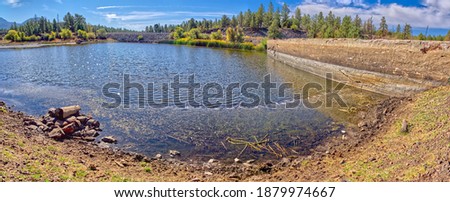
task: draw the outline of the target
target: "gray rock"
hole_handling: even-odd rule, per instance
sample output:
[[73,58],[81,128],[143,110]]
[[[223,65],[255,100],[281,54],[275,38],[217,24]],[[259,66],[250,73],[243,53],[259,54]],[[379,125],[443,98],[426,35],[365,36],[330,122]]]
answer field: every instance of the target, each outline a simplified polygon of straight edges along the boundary
[[176,150],[169,150],[169,153],[172,157],[179,156],[182,154],[178,151]]
[[103,137],[102,140],[103,142],[113,144],[117,143],[117,141],[114,137],[110,136],[105,136],[107,137]]
[[409,131],[408,126],[408,122],[405,120],[403,120],[402,123],[401,132],[404,133],[408,133]]
[[38,129],[38,126],[34,125],[30,125],[26,127],[28,129],[33,131]]
[[51,117],[56,117],[56,108],[52,108],[48,109],[48,115]]
[[158,160],[162,159],[162,155],[161,154],[157,154],[151,159],[154,160]]
[[253,159],[251,159],[245,162],[248,164],[252,164],[257,160]]
[[63,138],[65,134],[63,130],[61,128],[57,127],[53,129],[48,135],[50,138],[59,139]]
[[218,163],[219,161],[215,159],[210,159],[208,162],[209,164]]

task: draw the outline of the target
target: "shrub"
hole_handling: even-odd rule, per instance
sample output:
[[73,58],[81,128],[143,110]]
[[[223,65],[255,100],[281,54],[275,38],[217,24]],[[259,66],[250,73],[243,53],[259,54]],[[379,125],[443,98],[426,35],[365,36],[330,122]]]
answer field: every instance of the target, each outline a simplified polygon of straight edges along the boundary
[[50,34],[46,33],[44,33],[43,35],[42,33],[41,39],[46,41],[50,40],[49,39]]
[[234,29],[230,27],[226,30],[226,38],[228,42],[235,42],[242,43],[244,40],[244,34],[242,28],[240,28],[239,26],[235,28]]
[[201,36],[201,33],[199,29],[195,28],[194,28],[190,30],[188,34],[188,36],[192,39],[199,39],[201,38],[200,34]]
[[61,38],[61,39],[65,40],[68,39],[72,39],[73,35],[72,37],[72,32],[68,29],[62,29],[60,34]]
[[83,30],[78,30],[77,33],[77,37],[81,39],[88,40],[87,32]]
[[13,42],[18,42],[22,41],[22,39],[19,34],[21,34],[15,30],[9,30],[7,34],[5,35],[4,39],[6,40],[15,41]]
[[195,39],[184,38],[173,41],[173,44],[182,45],[198,46],[202,46],[216,48],[230,48],[234,49],[251,50],[255,50],[255,48],[254,44],[249,42],[245,43],[233,43],[220,40],[203,40]]
[[258,44],[255,48],[255,50],[259,51],[263,51],[267,50],[267,38],[265,38],[259,43],[261,44]]
[[217,32],[210,33],[212,34],[210,36],[211,40],[221,40],[223,39],[223,35],[221,31],[222,30],[218,30]]
[[234,30],[232,29],[234,28],[229,27],[226,31],[226,41],[231,42],[237,41],[236,40],[236,34]]
[[179,27],[176,27],[174,31],[174,32],[171,33],[171,38],[174,39],[179,39],[183,38],[184,32],[183,28]]
[[56,38],[56,33],[52,31],[49,35],[48,40],[49,41],[55,40]]
[[137,39],[139,40],[137,41],[143,41],[144,39],[145,38],[141,35],[138,35]]
[[104,28],[100,28],[102,29],[97,30],[96,34],[97,32],[97,38],[100,39],[106,39],[107,37],[107,33],[105,29]]
[[94,40],[96,38],[95,33],[91,32],[88,32],[87,35],[88,40]]
[[29,37],[29,41],[40,41],[41,38],[39,36],[33,35]]

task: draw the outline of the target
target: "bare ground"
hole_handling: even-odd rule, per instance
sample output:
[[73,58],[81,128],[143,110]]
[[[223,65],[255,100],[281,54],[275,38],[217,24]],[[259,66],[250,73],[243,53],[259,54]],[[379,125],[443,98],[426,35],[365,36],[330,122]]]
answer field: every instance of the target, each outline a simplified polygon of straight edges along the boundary
[[444,42],[413,41],[383,40],[369,40],[347,39],[289,39],[285,40],[270,40],[268,43],[268,49],[299,57],[342,66],[394,75],[398,75],[417,79],[438,81],[444,83],[450,82],[450,42]]

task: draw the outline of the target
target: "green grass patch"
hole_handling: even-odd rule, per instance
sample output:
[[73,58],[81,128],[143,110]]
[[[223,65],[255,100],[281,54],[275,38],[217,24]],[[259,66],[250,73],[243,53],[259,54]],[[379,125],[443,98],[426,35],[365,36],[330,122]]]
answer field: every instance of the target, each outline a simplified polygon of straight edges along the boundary
[[234,43],[221,40],[213,40],[199,39],[181,38],[183,39],[179,39],[171,41],[165,41],[164,43],[170,44],[181,45],[198,46],[214,48],[228,48],[233,49],[248,50],[265,51],[266,46],[262,44],[256,46],[252,43],[248,42],[240,43]]

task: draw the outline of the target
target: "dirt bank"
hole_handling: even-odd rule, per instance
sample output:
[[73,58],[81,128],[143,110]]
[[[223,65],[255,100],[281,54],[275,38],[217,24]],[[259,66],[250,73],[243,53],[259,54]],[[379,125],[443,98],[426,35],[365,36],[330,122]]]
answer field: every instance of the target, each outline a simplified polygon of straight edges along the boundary
[[[358,115],[362,121],[354,128],[344,132],[342,136],[329,138],[324,144],[312,150],[312,154],[308,156],[292,156],[281,159],[252,162],[242,158],[243,162],[233,163],[233,159],[223,162],[212,160],[205,162],[183,159],[183,155],[172,158],[168,154],[162,154],[161,159],[148,157],[107,148],[103,144],[72,140],[56,141],[35,130],[25,127],[23,123],[25,114],[10,111],[2,104],[0,112],[0,181],[450,181],[450,125],[449,120],[450,86],[430,90],[409,98],[392,98],[380,103],[367,112],[362,112]],[[401,132],[403,120],[407,122],[408,132]]]
[[290,39],[286,40],[269,40],[267,49],[293,56],[356,69],[360,70],[364,70],[391,75],[396,75],[408,78],[440,82],[441,83],[447,83],[450,78],[450,42],[444,42],[405,41],[387,40],[368,40],[346,39]]
[[[375,113],[360,114],[361,119],[360,128],[350,132],[349,140],[366,136],[368,137],[357,141],[355,146],[355,141],[346,144],[333,144],[323,147],[323,152],[310,157],[301,158],[288,169],[273,172],[269,175],[263,175],[252,177],[248,180],[268,179],[266,180],[291,179],[298,181],[439,181],[446,182],[450,181],[450,107],[450,86],[432,89],[409,98],[393,98],[386,101],[374,109]],[[404,120],[407,124],[407,132],[402,132],[402,127]]]

